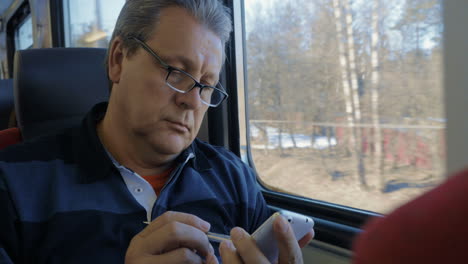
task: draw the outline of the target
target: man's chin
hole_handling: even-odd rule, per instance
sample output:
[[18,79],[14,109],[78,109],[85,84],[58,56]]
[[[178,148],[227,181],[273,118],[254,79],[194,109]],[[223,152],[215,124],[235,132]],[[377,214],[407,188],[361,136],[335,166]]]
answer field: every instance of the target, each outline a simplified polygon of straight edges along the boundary
[[161,154],[170,155],[177,155],[181,153],[183,151],[190,145],[187,141],[183,139],[178,137],[176,138],[171,137],[166,139],[165,140],[161,138],[156,142],[152,142],[152,146],[154,151]]

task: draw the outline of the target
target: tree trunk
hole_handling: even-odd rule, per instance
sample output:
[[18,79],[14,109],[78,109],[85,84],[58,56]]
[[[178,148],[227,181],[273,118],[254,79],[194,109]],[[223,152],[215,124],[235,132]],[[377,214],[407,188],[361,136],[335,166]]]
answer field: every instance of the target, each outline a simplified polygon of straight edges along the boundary
[[374,181],[370,186],[382,190],[385,186],[385,181],[382,169],[383,168],[382,161],[382,136],[379,118],[379,81],[380,83],[379,74],[379,57],[378,52],[379,30],[378,26],[379,10],[379,0],[373,0],[372,18],[371,53],[371,63],[372,67],[371,74],[371,109],[374,137],[373,141],[374,143],[374,157],[373,161]]
[[[359,89],[357,79],[357,71],[355,55],[354,35],[353,28],[353,20],[350,7],[349,0],[344,0],[344,7],[346,14],[346,26],[348,50],[348,58],[349,56],[348,64],[349,74],[351,82],[351,90],[354,112],[355,123],[360,125],[361,121],[361,110],[359,96]],[[362,127],[356,127],[352,128],[355,130],[355,139],[356,137],[355,145],[356,163],[359,180],[362,187],[367,187],[365,171],[364,159],[362,149]]]
[[279,123],[278,134],[278,140],[280,151],[280,156],[284,156],[284,150],[282,142],[283,126],[283,124],[281,123]]
[[345,49],[343,42],[344,40],[342,24],[341,22],[342,18],[341,9],[340,5],[339,0],[333,0],[333,5],[337,35],[340,65],[342,78],[342,84],[344,96],[348,128],[349,133],[347,133],[348,145],[348,149],[355,161],[358,165],[358,169],[355,174],[356,180],[362,185],[361,178],[359,172],[359,159],[356,150],[357,142],[355,133],[356,133],[354,120],[355,116],[353,114],[353,104],[351,90],[347,70],[347,63],[348,65]]

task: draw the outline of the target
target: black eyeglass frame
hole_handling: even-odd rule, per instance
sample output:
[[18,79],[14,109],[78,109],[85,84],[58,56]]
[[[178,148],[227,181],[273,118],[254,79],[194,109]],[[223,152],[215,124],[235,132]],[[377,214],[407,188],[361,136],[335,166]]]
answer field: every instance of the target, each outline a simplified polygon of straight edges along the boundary
[[[220,105],[229,95],[222,89],[209,85],[205,85],[199,82],[190,74],[176,67],[170,65],[165,62],[157,55],[155,51],[150,48],[145,42],[135,36],[131,36],[127,38],[133,40],[138,43],[159,62],[164,69],[168,71],[166,78],[166,84],[173,90],[177,92],[185,94],[189,92],[195,88],[195,87],[199,87],[200,100],[206,105],[210,107],[216,107]],[[182,73],[186,75],[194,81],[194,85],[189,89],[185,91],[176,88],[171,85],[167,81],[172,71],[177,71]],[[219,103],[215,104],[208,103],[202,99],[201,95],[204,88],[211,88],[222,93],[224,96]],[[222,87],[221,83],[217,82],[219,83],[215,85]]]

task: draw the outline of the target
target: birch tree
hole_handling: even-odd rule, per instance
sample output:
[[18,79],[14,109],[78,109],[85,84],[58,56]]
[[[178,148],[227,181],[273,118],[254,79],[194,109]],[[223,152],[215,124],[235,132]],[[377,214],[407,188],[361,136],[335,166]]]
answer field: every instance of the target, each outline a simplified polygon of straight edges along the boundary
[[[348,65],[349,73],[351,84],[351,90],[353,106],[353,111],[355,123],[361,124],[361,110],[359,96],[357,77],[357,71],[355,55],[354,35],[353,24],[352,11],[350,7],[349,0],[344,0],[344,9],[346,13],[346,19],[345,19],[348,52]],[[356,141],[355,142],[355,150],[357,170],[358,175],[361,186],[367,187],[365,171],[364,159],[362,151],[362,134],[361,127],[353,126]]]
[[382,190],[385,184],[385,180],[382,171],[382,140],[380,124],[379,107],[379,56],[378,52],[379,34],[378,20],[379,18],[379,0],[374,0],[373,3],[371,23],[372,30],[371,35],[371,109],[374,137],[374,151],[373,170],[374,172],[373,177],[378,181],[375,187],[377,187]]
[[365,181],[360,173],[361,169],[358,155],[358,143],[356,137],[355,116],[353,112],[353,98],[350,85],[350,81],[348,75],[347,69],[348,65],[348,61],[344,44],[343,44],[345,37],[343,33],[342,18],[342,14],[340,5],[339,0],[333,0],[333,7],[335,18],[337,36],[339,55],[341,74],[342,78],[341,78],[346,110],[347,122],[349,129],[348,137],[349,141],[349,148],[353,158],[354,158],[357,165],[357,169],[355,175],[356,178],[361,185],[361,186],[365,187]]

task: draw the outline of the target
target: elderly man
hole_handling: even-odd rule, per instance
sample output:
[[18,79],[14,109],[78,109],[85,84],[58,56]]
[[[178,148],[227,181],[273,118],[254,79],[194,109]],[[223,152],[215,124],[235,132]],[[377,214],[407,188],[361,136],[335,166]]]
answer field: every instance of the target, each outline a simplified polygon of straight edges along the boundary
[[[258,250],[247,232],[252,233],[271,213],[256,185],[254,173],[230,152],[195,139],[207,108],[217,106],[228,96],[218,80],[224,60],[224,48],[231,30],[231,23],[227,9],[216,0],[128,0],[121,12],[108,50],[107,66],[111,89],[110,102],[96,105],[89,113],[81,126],[62,133],[12,148],[0,155],[0,260],[7,263],[121,262],[132,263],[217,263],[219,254],[225,263],[266,263],[266,259]],[[300,250],[288,223],[280,218],[274,225],[280,248],[280,263],[302,262]],[[208,231],[231,234],[232,242],[222,243],[218,252],[213,249],[206,235]],[[312,230],[301,242],[307,242],[312,236]]]

